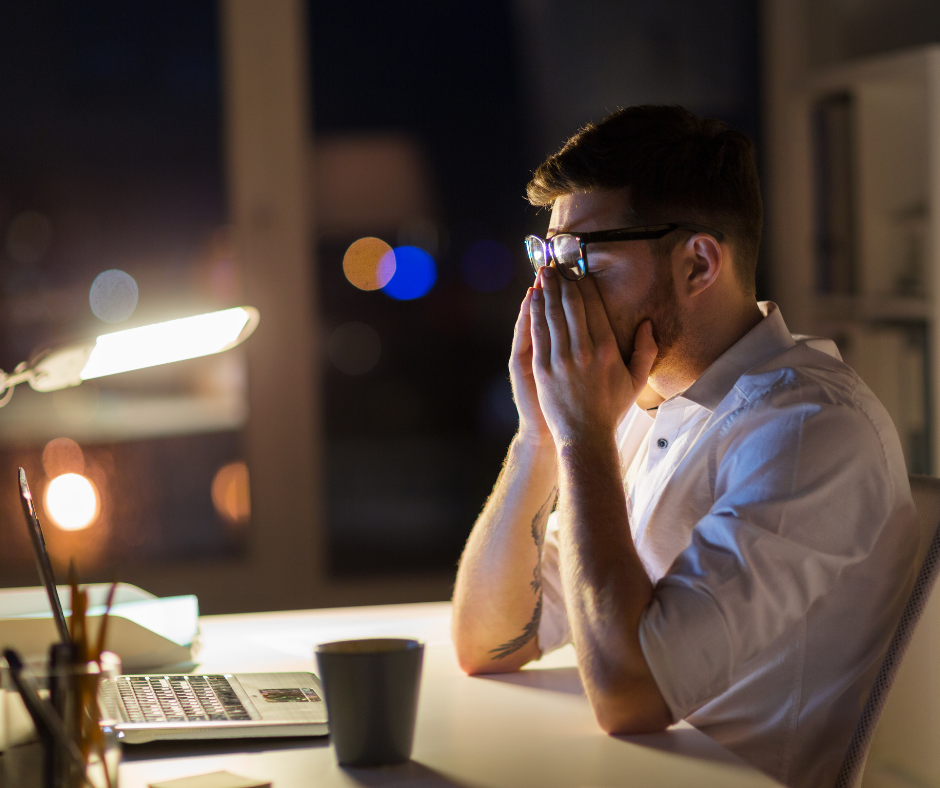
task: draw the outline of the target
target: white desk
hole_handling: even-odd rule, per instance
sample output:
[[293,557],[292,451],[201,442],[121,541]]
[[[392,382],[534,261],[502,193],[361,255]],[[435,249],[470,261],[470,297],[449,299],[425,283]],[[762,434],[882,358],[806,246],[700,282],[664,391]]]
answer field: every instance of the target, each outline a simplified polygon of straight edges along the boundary
[[353,637],[404,636],[422,638],[427,644],[412,763],[379,769],[339,769],[327,739],[274,740],[127,746],[120,774],[122,788],[143,788],[154,781],[223,770],[272,781],[275,788],[353,786],[391,786],[538,788],[611,788],[615,786],[688,786],[725,788],[775,786],[779,784],[741,762],[710,739],[689,726],[677,726],[662,734],[633,737],[609,737],[599,730],[579,681],[571,648],[561,650],[517,674],[468,678],[458,668],[449,636],[450,604],[426,604],[212,617],[202,618],[202,672],[239,672],[313,669],[312,649],[316,643]]

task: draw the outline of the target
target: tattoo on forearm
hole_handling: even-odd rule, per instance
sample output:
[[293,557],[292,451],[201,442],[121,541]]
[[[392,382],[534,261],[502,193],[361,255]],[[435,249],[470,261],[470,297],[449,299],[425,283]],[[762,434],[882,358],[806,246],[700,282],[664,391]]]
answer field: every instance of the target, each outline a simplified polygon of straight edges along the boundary
[[495,660],[501,659],[517,651],[536,637],[540,621],[542,606],[542,595],[540,591],[532,618],[525,626],[521,635],[491,650],[489,653],[493,655],[492,659]]
[[543,600],[541,573],[542,549],[544,542],[548,517],[552,510],[556,501],[557,491],[557,486],[551,492],[532,520],[531,531],[538,553],[536,565],[533,571],[533,579],[530,584],[533,591],[537,596],[536,605],[530,620],[523,629],[522,634],[490,651],[493,660],[501,659],[517,651],[536,637],[540,622]]
[[545,538],[548,517],[554,505],[557,494],[557,488],[554,488],[533,519],[531,525],[531,533],[538,552],[536,565],[533,571],[533,579],[530,584],[534,594],[541,595],[541,573],[542,551]]

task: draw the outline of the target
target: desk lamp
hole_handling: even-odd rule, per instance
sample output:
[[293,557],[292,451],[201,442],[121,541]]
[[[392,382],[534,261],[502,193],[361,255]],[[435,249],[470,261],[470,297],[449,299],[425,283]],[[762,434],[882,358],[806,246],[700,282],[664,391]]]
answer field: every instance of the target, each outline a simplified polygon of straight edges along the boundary
[[145,326],[102,335],[93,340],[81,341],[42,351],[27,362],[19,363],[12,373],[0,372],[0,408],[8,403],[17,384],[27,382],[35,391],[48,392],[79,385],[85,380],[218,353],[237,346],[253,333],[261,316],[255,307],[244,306]]

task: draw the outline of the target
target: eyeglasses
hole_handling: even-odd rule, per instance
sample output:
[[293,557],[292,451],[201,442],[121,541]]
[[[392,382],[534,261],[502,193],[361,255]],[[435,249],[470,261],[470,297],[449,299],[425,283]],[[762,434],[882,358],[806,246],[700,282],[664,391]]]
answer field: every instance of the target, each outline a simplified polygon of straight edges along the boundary
[[546,240],[534,235],[526,236],[525,243],[529,260],[537,275],[542,266],[554,263],[559,272],[566,278],[573,281],[581,279],[588,273],[586,244],[605,242],[652,239],[659,239],[676,230],[686,230],[696,233],[704,233],[714,237],[720,244],[725,236],[720,232],[694,224],[682,223],[667,223],[657,225],[616,229],[576,234],[562,233]]

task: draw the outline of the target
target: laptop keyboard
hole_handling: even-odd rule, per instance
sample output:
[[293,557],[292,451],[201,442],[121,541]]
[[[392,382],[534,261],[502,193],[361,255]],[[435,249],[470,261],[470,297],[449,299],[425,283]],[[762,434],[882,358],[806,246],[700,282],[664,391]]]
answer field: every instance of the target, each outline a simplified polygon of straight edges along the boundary
[[240,721],[250,721],[251,717],[224,676],[220,675],[176,675],[172,676],[120,676],[114,681],[130,722],[166,722],[177,723],[233,720]]

